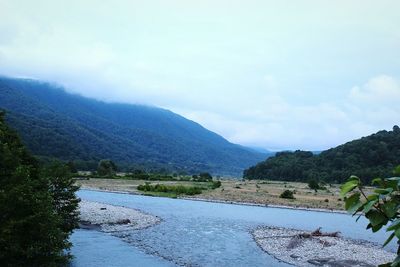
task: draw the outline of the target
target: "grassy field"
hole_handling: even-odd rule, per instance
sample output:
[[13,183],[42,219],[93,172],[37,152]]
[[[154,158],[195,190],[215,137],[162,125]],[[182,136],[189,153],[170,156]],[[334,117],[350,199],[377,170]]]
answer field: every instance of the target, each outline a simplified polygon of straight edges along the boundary
[[[218,200],[238,202],[245,202],[266,205],[282,205],[307,208],[320,208],[327,209],[342,210],[344,203],[340,197],[339,192],[339,185],[327,185],[325,190],[319,190],[316,192],[308,188],[307,183],[268,181],[245,181],[223,180],[221,188],[205,190],[199,194],[192,197],[213,200]],[[137,186],[147,181],[141,180],[109,179],[97,179],[77,180],[77,184],[81,185],[82,188],[130,192],[138,194],[157,195],[161,195],[137,190]],[[201,186],[202,182],[178,181],[152,181],[151,184],[185,185],[186,186]],[[284,199],[279,197],[281,193],[286,190],[296,191],[294,195],[295,199]],[[168,193],[164,196],[170,196]]]

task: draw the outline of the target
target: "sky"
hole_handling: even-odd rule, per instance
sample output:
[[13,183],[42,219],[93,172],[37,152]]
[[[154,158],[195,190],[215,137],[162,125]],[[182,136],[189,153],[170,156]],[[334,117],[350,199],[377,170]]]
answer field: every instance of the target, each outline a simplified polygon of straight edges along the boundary
[[400,121],[400,0],[330,1],[326,0],[230,1],[209,0],[195,1],[161,0],[131,1],[115,0],[94,1],[88,0],[48,1],[0,0],[0,74],[15,77],[26,77],[55,82],[66,87],[68,91],[110,102],[138,103],[166,108],[197,122],[235,143],[273,150],[323,150],[383,129],[389,130]]

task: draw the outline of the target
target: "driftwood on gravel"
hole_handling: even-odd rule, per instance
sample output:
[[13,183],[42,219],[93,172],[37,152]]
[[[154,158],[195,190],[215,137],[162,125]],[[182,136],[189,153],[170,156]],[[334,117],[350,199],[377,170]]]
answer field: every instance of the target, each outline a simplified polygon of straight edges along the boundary
[[[326,232],[327,233],[321,232],[321,227],[320,227],[314,231],[310,233],[302,233],[294,235],[290,241],[289,242],[287,246],[288,249],[292,249],[301,245],[304,240],[304,239],[308,238],[321,237],[338,237],[340,236],[340,232],[330,232],[332,233]],[[326,241],[321,240],[317,240],[324,246],[331,246],[332,244]]]
[[[366,241],[356,240],[341,237],[338,233],[322,233],[321,229],[317,229],[318,231],[311,232],[300,230],[265,226],[260,227],[253,231],[253,236],[258,245],[266,252],[276,258],[284,262],[301,267],[321,266],[332,267],[370,267],[377,266],[385,262],[393,261],[397,255],[394,253],[383,250],[380,245],[372,243]],[[289,242],[292,242],[292,248],[288,248]]]

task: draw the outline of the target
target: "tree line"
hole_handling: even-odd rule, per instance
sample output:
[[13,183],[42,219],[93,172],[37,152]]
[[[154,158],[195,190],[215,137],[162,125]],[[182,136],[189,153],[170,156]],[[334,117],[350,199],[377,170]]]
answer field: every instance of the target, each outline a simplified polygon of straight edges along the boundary
[[20,140],[16,132],[10,129],[4,121],[5,112],[0,112],[0,234],[0,266],[59,266],[67,263],[71,257],[69,250],[72,244],[67,240],[78,223],[78,206],[79,200],[74,193],[79,189],[73,183],[68,166],[59,162],[55,162],[45,167],[41,166],[35,158],[29,153]]
[[388,177],[392,175],[392,171],[400,162],[400,127],[394,126],[392,131],[380,131],[372,135],[358,139],[328,150],[324,151],[317,155],[308,151],[280,152],[264,161],[245,170],[243,176],[246,179],[264,179],[294,181],[302,181],[317,180],[332,183],[342,183],[353,174],[362,177],[363,182],[368,183],[374,178],[379,177]]

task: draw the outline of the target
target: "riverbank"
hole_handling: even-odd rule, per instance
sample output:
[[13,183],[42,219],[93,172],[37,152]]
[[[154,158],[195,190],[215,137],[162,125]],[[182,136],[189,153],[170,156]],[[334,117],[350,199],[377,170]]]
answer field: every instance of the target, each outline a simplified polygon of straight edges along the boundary
[[[226,200],[214,199],[194,197],[183,196],[181,197],[177,197],[177,199],[206,202],[215,203],[229,204],[247,206],[265,207],[282,209],[299,210],[318,212],[337,213],[343,214],[347,214],[346,210],[333,209],[319,208],[315,208],[296,206],[283,205],[271,204],[263,204],[246,202],[242,202]],[[111,190],[102,188],[102,189],[92,187],[82,186],[81,185],[81,189],[102,192],[115,193],[122,194],[145,195],[139,191],[134,191],[128,190],[124,191],[118,190]]]
[[98,229],[105,232],[118,232],[128,230],[137,230],[147,228],[157,224],[162,220],[156,216],[151,215],[138,210],[124,207],[83,200],[82,199],[79,205],[80,215],[80,220],[81,228],[92,229]]
[[350,266],[371,267],[388,262],[393,261],[396,256],[396,254],[384,250],[379,246],[369,242],[354,240],[341,237],[333,233],[329,236],[320,236],[320,233],[313,233],[291,229],[272,227],[261,227],[254,230],[252,233],[254,239],[260,248],[267,253],[279,260],[297,266],[326,266],[345,267]]
[[[340,190],[339,185],[327,185],[325,190],[319,190],[317,191],[310,189],[306,183],[290,182],[251,180],[253,181],[225,180],[221,180],[221,187],[213,190],[203,190],[202,193],[192,197],[182,196],[180,198],[188,198],[196,200],[247,205],[265,206],[272,207],[301,209],[323,211],[343,211],[343,207],[344,203],[340,195]],[[137,186],[149,181],[139,180],[115,179],[91,179],[87,180],[78,180],[77,183],[84,189],[123,192],[137,194],[143,194],[143,192],[137,190]],[[151,184],[164,184],[173,185],[196,186],[196,182],[180,181],[151,181]],[[286,199],[279,197],[284,190],[290,190],[294,192],[295,199]]]

